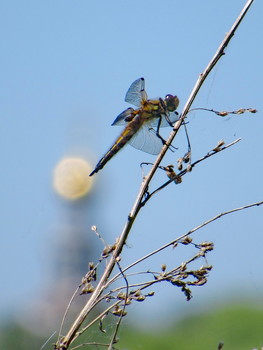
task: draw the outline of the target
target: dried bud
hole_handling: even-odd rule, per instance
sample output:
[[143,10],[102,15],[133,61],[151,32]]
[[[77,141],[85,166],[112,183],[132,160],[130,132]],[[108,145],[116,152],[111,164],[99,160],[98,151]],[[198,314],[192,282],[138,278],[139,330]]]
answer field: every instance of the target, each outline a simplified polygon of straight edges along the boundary
[[209,251],[212,251],[214,248],[214,243],[212,242],[203,242],[198,246],[202,247],[200,248],[206,252]]
[[174,180],[175,183],[178,184],[182,182],[182,177],[177,175],[176,174],[173,169],[174,167],[173,165],[169,165],[165,167],[164,166],[164,170],[165,170],[168,177],[170,179]]
[[141,291],[139,290],[138,290],[133,293],[135,297],[137,297],[141,295]]
[[238,110],[234,113],[237,114],[241,114],[245,113],[246,109],[242,108]]
[[198,286],[201,286],[207,283],[207,278],[205,277],[201,277],[203,278],[200,278],[196,281],[191,284]]
[[215,149],[214,147],[212,151],[218,152],[221,151],[221,147],[226,143],[222,140],[220,140],[216,146]]
[[175,179],[174,180],[175,183],[177,184],[182,183],[182,177],[178,175],[177,175]]
[[187,264],[186,263],[182,263],[180,267],[180,269],[182,272],[186,270]]
[[89,268],[90,270],[94,269],[95,265],[94,262],[89,262]]
[[165,271],[167,266],[165,265],[167,264],[162,264],[161,266],[161,270],[164,272]]
[[[213,267],[211,265],[209,266],[207,266],[203,267],[205,266],[199,267],[201,268],[196,271],[198,276],[203,276],[209,273],[208,272],[210,269],[211,271],[211,269]],[[212,267],[211,268],[210,268],[209,267]]]
[[125,316],[127,313],[127,312],[120,308],[118,307],[120,306],[116,306],[114,310],[112,312],[113,315],[121,317],[121,316]]
[[188,288],[183,287],[182,290],[184,293],[186,297],[187,301],[189,301],[192,297],[191,290]]
[[187,172],[191,172],[192,170],[192,165],[190,164],[188,164],[187,169],[186,167]]
[[184,156],[183,159],[184,163],[188,163],[190,161],[191,157],[191,152],[187,152]]
[[185,245],[187,245],[191,243],[192,242],[192,238],[189,236],[187,236],[183,238],[180,243],[181,243]]
[[147,298],[143,295],[141,295],[135,298],[136,301],[141,302],[145,300]]
[[223,116],[223,117],[228,115],[230,113],[226,111],[221,111],[223,112],[216,112],[217,115],[222,116]]
[[181,171],[183,167],[182,162],[183,164],[183,158],[179,158],[177,161],[178,165],[177,166],[178,170],[180,170]]
[[166,174],[168,177],[168,178],[173,179],[176,175],[176,174],[173,169],[174,167],[173,165],[169,165],[163,168],[165,170]]
[[87,283],[89,284],[85,284],[87,285],[82,289],[80,294],[82,295],[83,294],[89,294],[93,292],[94,290],[94,288],[91,283]]
[[82,278],[82,284],[93,281],[97,280],[96,279],[96,267],[95,269],[93,263],[90,263],[89,266],[90,269],[89,272],[85,275],[86,276]]
[[118,292],[117,298],[121,300],[125,300],[126,298],[126,293],[120,292],[119,294]]
[[173,278],[175,279],[171,279],[170,282],[174,285],[179,287],[183,287],[185,286],[185,282],[184,282],[177,278]]

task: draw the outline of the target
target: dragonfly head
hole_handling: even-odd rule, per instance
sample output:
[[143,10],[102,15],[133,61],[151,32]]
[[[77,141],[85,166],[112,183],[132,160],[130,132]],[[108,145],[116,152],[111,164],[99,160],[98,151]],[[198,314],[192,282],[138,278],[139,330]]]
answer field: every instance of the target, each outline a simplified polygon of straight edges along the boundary
[[165,97],[165,103],[168,111],[170,112],[174,112],[177,108],[179,104],[179,100],[177,96],[174,96],[170,94],[167,94]]

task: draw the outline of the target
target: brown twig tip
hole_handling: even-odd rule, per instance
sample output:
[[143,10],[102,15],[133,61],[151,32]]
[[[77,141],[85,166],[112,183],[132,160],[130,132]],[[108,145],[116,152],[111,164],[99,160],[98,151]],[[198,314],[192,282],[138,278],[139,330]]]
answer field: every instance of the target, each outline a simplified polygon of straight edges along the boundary
[[217,111],[213,109],[203,108],[199,107],[201,108],[195,108],[190,110],[193,111],[198,111],[196,110],[207,111],[213,113],[217,114],[216,115],[224,117],[230,114],[236,115],[240,115],[245,113],[248,112],[254,114],[258,112],[255,108],[241,108],[237,110],[231,111]]
[[257,113],[257,110],[253,108],[242,108],[237,110],[231,111],[225,111],[219,112],[211,110],[213,112],[220,116],[226,116],[230,114],[241,115],[239,114],[244,114],[245,112],[254,113],[252,114]]

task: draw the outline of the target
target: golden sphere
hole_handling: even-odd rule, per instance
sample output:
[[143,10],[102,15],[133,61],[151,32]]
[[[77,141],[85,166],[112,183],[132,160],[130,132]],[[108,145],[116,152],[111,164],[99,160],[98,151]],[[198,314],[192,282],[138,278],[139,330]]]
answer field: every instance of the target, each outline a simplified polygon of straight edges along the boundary
[[54,188],[58,194],[67,199],[74,200],[82,197],[88,194],[93,184],[93,179],[89,175],[92,169],[88,162],[83,159],[79,158],[65,158],[59,162],[54,171],[53,184]]

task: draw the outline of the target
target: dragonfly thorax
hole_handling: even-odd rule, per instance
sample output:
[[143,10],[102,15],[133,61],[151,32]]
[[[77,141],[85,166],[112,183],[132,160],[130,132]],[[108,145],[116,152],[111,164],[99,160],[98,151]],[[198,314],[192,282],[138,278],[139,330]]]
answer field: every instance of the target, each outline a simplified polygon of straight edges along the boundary
[[152,100],[154,99],[149,99],[145,101],[142,102],[142,106],[141,111],[144,113],[152,115],[148,117],[155,118],[161,114],[166,114],[166,109],[167,109],[166,105],[162,99],[160,98],[161,99]]

